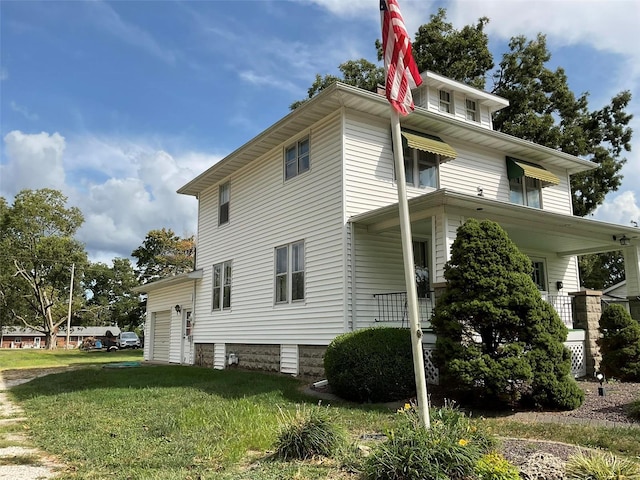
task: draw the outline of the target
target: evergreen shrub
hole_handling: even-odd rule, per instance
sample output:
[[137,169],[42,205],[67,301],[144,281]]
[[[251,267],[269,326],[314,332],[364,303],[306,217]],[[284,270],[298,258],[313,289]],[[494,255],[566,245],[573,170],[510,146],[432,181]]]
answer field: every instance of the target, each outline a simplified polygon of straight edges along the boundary
[[324,358],[324,366],[327,379],[334,393],[345,399],[360,402],[384,402],[407,398],[415,395],[416,391],[410,333],[408,329],[383,327],[365,329],[340,335],[333,340],[327,349]]
[[600,329],[602,336],[598,341],[602,354],[601,371],[609,378],[614,378],[625,381],[640,381],[640,323],[633,319],[623,306],[614,304],[607,307],[602,314],[600,321]]
[[437,303],[432,321],[437,337],[434,359],[439,369],[441,384],[456,390],[448,393],[462,399],[482,401],[483,405],[502,406],[525,403],[539,407],[575,409],[583,402],[584,394],[571,375],[571,354],[564,344],[568,331],[552,306],[543,300],[531,276],[532,266],[527,256],[520,252],[501,227],[495,222],[470,219],[458,228],[457,236],[452,246],[451,257],[445,266],[446,290]]

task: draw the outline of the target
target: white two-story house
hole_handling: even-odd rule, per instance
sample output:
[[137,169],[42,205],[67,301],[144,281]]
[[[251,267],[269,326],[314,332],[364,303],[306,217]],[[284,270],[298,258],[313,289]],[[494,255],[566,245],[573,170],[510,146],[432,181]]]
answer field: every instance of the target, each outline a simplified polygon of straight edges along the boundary
[[[204,365],[220,369],[235,365],[309,376],[322,376],[322,358],[325,348],[338,334],[375,325],[407,326],[406,301],[390,123],[390,108],[384,96],[337,82],[186,184],[177,192],[198,198],[197,253],[195,271],[140,287],[148,296],[144,356],[151,361]],[[542,295],[555,306],[569,328],[573,327],[572,299],[568,294],[580,290],[576,255],[624,249],[629,296],[640,296],[640,230],[627,226],[609,224],[572,216],[570,175],[596,168],[596,164],[492,129],[492,113],[509,106],[506,100],[427,71],[422,86],[414,90],[415,111],[401,121],[411,223],[428,374],[433,382],[437,374],[428,360],[431,342],[428,320],[436,297],[445,284],[443,272],[457,228],[468,218],[496,220],[534,264],[534,279]],[[584,330],[571,330],[577,375],[584,366]]]

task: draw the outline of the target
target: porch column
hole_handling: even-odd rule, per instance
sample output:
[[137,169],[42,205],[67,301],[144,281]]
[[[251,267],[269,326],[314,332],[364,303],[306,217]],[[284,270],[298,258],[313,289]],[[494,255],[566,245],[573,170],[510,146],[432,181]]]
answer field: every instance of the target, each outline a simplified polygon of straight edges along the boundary
[[640,321],[640,246],[630,246],[623,249],[626,283],[630,311],[631,315],[635,320]]
[[587,376],[592,376],[599,370],[602,357],[597,342],[600,336],[599,327],[602,310],[601,305],[601,300],[602,292],[593,290],[585,290],[568,294],[573,297],[574,311],[574,328],[585,330],[585,353],[587,372]]

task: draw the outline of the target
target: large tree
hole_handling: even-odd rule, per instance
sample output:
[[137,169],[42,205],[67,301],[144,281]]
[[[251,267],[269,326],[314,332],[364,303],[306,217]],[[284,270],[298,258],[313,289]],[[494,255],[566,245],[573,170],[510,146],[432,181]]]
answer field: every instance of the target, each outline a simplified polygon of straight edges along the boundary
[[153,230],[149,231],[142,245],[132,252],[132,256],[137,259],[136,272],[141,283],[147,283],[161,278],[175,275],[193,270],[195,254],[195,240],[193,236],[182,238],[174,233],[171,229],[162,228],[161,230]]
[[90,265],[84,275],[83,284],[87,297],[86,305],[82,313],[82,319],[84,324],[106,326],[115,325],[127,330],[132,330],[140,326],[143,320],[144,307],[140,300],[140,296],[133,292],[133,288],[139,285],[136,275],[130,260],[123,258],[114,258],[112,266],[101,263],[94,263]]
[[0,243],[3,253],[1,257],[3,274],[0,278],[0,292],[12,321],[45,334],[49,350],[56,348],[58,329],[67,319],[69,297],[79,293],[79,288],[70,291],[73,264],[80,271],[88,261],[84,246],[73,237],[83,222],[83,216],[78,208],[66,206],[67,199],[60,191],[49,189],[35,190],[23,190],[17,194],[11,207],[5,204],[0,222]]
[[[473,25],[468,25],[458,30],[446,21],[446,10],[441,9],[430,18],[430,22],[419,27],[412,46],[420,71],[427,69],[478,88],[485,88],[485,79],[493,78],[492,92],[508,99],[511,105],[495,114],[494,129],[590,160],[598,165],[597,169],[573,175],[571,182],[574,214],[580,216],[587,215],[603,202],[606,194],[620,187],[622,178],[620,171],[625,161],[624,152],[630,151],[632,131],[628,125],[632,117],[625,112],[631,98],[630,91],[623,91],[614,96],[610,103],[599,109],[589,110],[587,92],[576,97],[569,87],[565,71],[559,67],[553,70],[548,67],[551,57],[546,44],[546,37],[540,33],[533,41],[519,35],[511,39],[508,52],[504,54],[496,71],[484,28],[489,20],[484,16]],[[311,98],[332,83],[338,80],[372,91],[383,81],[371,82],[370,72],[377,71],[374,64],[363,59],[344,63],[339,68],[344,77],[318,75],[307,96]],[[380,60],[380,42],[376,41],[378,56]],[[292,108],[299,106],[303,101],[292,104]]]

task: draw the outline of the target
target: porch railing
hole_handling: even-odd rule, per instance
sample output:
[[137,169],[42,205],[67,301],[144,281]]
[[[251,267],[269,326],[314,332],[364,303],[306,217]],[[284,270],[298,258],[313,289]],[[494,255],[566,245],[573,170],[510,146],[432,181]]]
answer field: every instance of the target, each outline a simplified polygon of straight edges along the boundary
[[[392,293],[373,294],[377,304],[377,315],[375,318],[375,322],[393,323],[398,324],[402,327],[406,327],[409,325],[407,303],[407,296],[406,292],[396,292]],[[429,291],[426,296],[418,298],[418,306],[419,318],[422,328],[429,328],[434,306],[434,291]]]
[[569,329],[573,329],[573,314],[572,297],[565,295],[555,295],[543,294],[543,299],[552,305],[556,311],[559,315],[563,322]]
[[[401,324],[400,326],[408,326],[407,297],[406,292],[389,293],[373,294],[377,304],[377,315],[375,319],[376,322]],[[543,299],[552,305],[559,315],[563,322],[569,329],[573,329],[573,314],[572,297],[564,295],[555,295],[543,294]],[[435,302],[434,291],[429,291],[426,297],[418,298],[419,320],[424,329],[429,327],[434,308]]]

